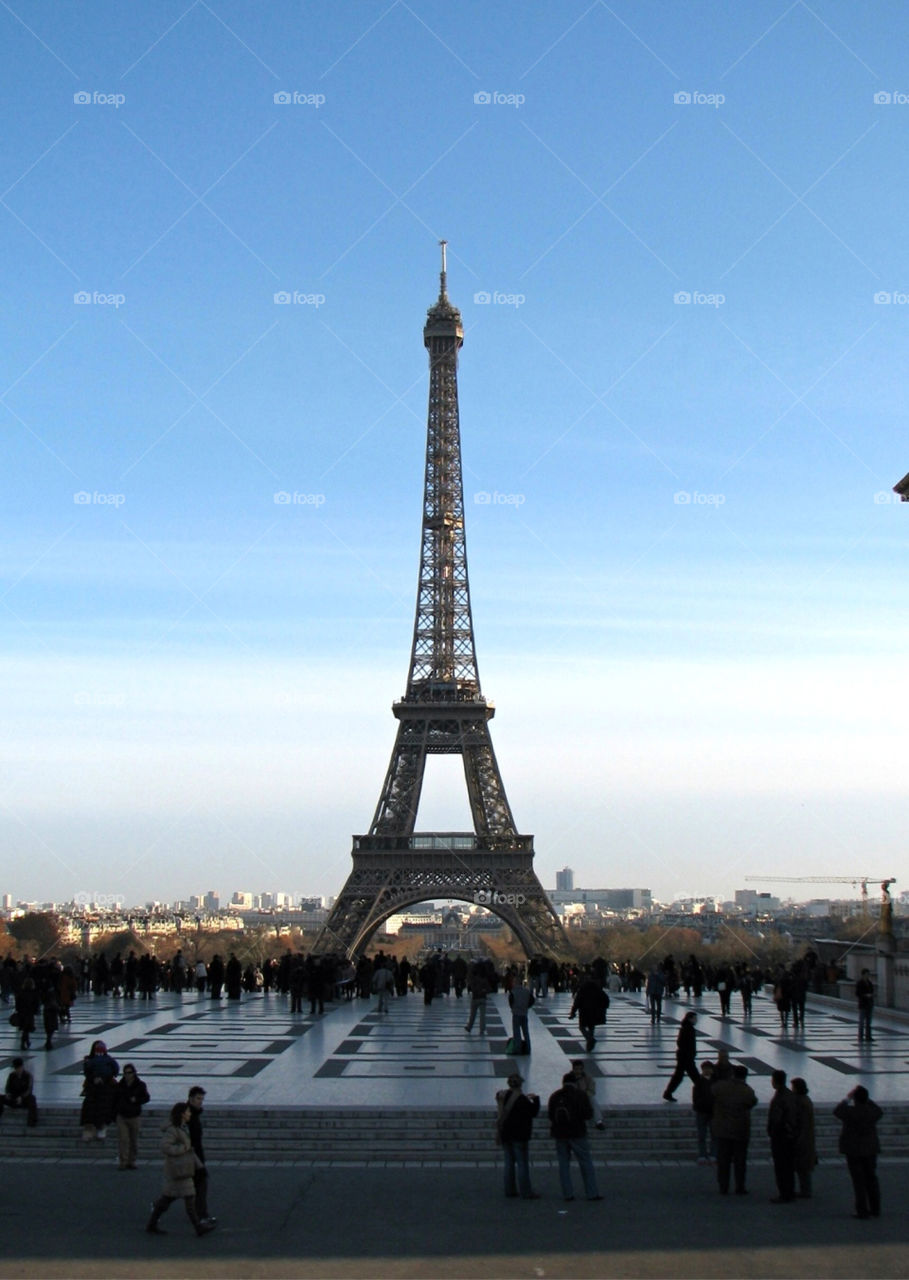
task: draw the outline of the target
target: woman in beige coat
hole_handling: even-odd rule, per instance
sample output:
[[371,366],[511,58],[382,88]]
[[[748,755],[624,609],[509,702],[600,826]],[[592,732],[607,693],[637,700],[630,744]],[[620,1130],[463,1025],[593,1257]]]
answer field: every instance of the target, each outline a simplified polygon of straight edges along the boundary
[[177,1103],[171,1108],[169,1124],[164,1129],[161,1147],[164,1157],[164,1182],[162,1195],[153,1203],[151,1216],[146,1227],[147,1232],[155,1234],[166,1234],[158,1224],[159,1220],[175,1200],[182,1198],[188,1215],[197,1235],[201,1236],[214,1229],[215,1223],[200,1220],[196,1209],[195,1190],[193,1175],[199,1162],[192,1148],[188,1128],[190,1113],[189,1103]]

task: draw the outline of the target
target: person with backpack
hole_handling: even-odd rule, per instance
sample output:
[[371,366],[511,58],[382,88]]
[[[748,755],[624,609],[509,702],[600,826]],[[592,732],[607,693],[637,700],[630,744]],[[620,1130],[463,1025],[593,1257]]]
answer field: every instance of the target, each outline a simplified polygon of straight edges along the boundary
[[571,1174],[571,1156],[575,1157],[579,1165],[587,1199],[591,1201],[601,1200],[586,1133],[586,1121],[594,1115],[588,1095],[579,1088],[575,1076],[570,1072],[562,1077],[562,1086],[551,1095],[548,1102],[548,1113],[551,1135],[555,1140],[562,1194],[566,1202],[575,1199]]
[[512,1198],[518,1196],[525,1199],[540,1198],[531,1186],[529,1159],[529,1143],[532,1133],[532,1124],[540,1109],[540,1098],[534,1094],[524,1094],[522,1090],[523,1078],[515,1072],[509,1075],[507,1082],[508,1088],[496,1094],[497,1111],[496,1136],[503,1152],[505,1197]]

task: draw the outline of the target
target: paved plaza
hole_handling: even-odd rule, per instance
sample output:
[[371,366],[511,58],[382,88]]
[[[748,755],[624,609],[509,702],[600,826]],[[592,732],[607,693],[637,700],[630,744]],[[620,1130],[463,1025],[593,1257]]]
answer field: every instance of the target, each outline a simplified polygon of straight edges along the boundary
[[[191,1083],[204,1082],[212,1106],[400,1107],[484,1107],[516,1062],[504,1053],[511,1026],[506,996],[489,999],[486,1036],[465,1033],[468,998],[439,997],[426,1007],[420,994],[394,999],[387,1015],[375,1012],[376,998],[326,1005],[325,1015],[290,1014],[287,996],[246,996],[239,1002],[160,992],[155,1001],[81,997],[74,1008],[72,1026],[46,1054],[36,1033],[28,1057],[42,1104],[78,1104],[84,1055],[95,1038],[103,1038],[121,1065],[132,1060],[157,1101],[182,1094]],[[587,1057],[589,1072],[597,1078],[597,1097],[606,1108],[657,1103],[673,1067],[678,1024],[688,1007],[698,1009],[698,1057],[714,1057],[721,1047],[748,1066],[760,1098],[769,1098],[769,1075],[776,1066],[807,1079],[815,1103],[834,1104],[861,1081],[879,1102],[909,1102],[909,1024],[897,1016],[877,1013],[873,1044],[858,1044],[854,1012],[848,1005],[809,1003],[805,1031],[781,1033],[777,1011],[768,997],[755,998],[753,1016],[745,1022],[736,997],[731,1019],[720,1019],[718,997],[710,992],[699,1001],[665,1001],[662,1023],[651,1025],[641,997],[616,993],[594,1052]],[[568,1067],[569,1058],[583,1055],[583,1043],[569,1015],[571,997],[562,993],[537,1002],[530,1015],[532,1054],[519,1060],[527,1089],[548,1096]],[[6,1070],[17,1049],[16,1033],[9,1027],[0,1069]]]

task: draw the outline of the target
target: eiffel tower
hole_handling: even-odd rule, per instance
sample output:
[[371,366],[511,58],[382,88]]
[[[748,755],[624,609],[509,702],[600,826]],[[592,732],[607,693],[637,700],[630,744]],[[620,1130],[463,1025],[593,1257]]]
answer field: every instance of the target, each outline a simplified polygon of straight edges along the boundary
[[[411,660],[405,696],[392,705],[399,726],[383,788],[368,834],[353,837],[353,868],[312,950],[357,955],[384,919],[412,904],[433,899],[460,899],[486,906],[510,926],[528,955],[570,956],[570,948],[558,918],[533,868],[533,836],[518,834],[499,771],[488,727],[495,708],[481,694],[470,604],[465,538],[457,379],[458,352],[464,342],[461,316],[447,296],[446,244],[443,240],[439,299],[428,311],[423,337],[429,353],[430,377],[420,570]],[[474,832],[418,833],[414,830],[426,763],[429,754],[459,754],[462,758]]]

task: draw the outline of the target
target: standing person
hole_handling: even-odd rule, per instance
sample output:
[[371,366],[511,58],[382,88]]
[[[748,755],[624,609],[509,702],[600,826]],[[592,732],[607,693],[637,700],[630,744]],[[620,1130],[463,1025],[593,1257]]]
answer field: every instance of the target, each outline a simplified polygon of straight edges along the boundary
[[220,1001],[225,977],[225,965],[219,954],[214,954],[208,969],[208,979],[211,999]]
[[860,1043],[864,1040],[871,1043],[872,1016],[874,1003],[874,987],[868,969],[864,969],[855,987],[855,992],[858,1008],[858,1039]]
[[106,1044],[99,1039],[91,1044],[90,1053],[83,1060],[83,1100],[80,1117],[80,1122],[83,1128],[83,1141],[88,1142],[94,1139],[102,1141],[106,1135],[107,1125],[114,1120],[116,1105],[116,1093],[115,1084],[119,1069],[116,1060],[109,1055]]
[[[662,1019],[662,1001],[665,988],[665,980],[661,970],[655,963],[651,968],[646,981],[645,992],[648,1003],[651,1023],[654,1024]],[[686,967],[686,974],[690,971]]]
[[53,987],[49,986],[45,992],[42,1012],[45,1035],[45,1050],[50,1051],[53,1047],[53,1036],[59,1027],[60,1021],[59,1007],[56,993]]
[[377,1013],[389,1013],[389,996],[394,987],[394,977],[392,971],[383,963],[375,970],[372,980],[372,989],[378,996]]
[[116,1109],[116,1117],[118,1136],[119,1170],[123,1171],[135,1169],[137,1165],[138,1142],[142,1106],[150,1101],[147,1087],[137,1074],[133,1064],[129,1063],[124,1066],[122,1078],[117,1084]]
[[585,1062],[581,1059],[571,1061],[572,1074],[578,1087],[586,1094],[589,1100],[596,1130],[601,1130],[605,1128],[602,1118],[602,1110],[595,1096],[596,1082],[587,1072]]
[[176,1199],[182,1198],[188,1215],[197,1235],[202,1236],[214,1229],[214,1222],[202,1220],[199,1215],[196,1200],[193,1174],[197,1164],[197,1158],[191,1142],[188,1128],[191,1109],[188,1103],[177,1103],[171,1108],[169,1124],[165,1127],[161,1147],[164,1157],[164,1182],[162,1194],[152,1205],[152,1211],[145,1230],[153,1234],[166,1234],[158,1225],[159,1220]]
[[575,994],[569,1015],[570,1019],[577,1013],[580,1033],[585,1039],[586,1052],[591,1053],[595,1045],[595,1030],[597,1026],[605,1025],[610,1001],[608,995],[592,970],[588,968]]
[[479,1033],[481,1037],[485,1036],[486,1024],[486,1002],[490,989],[489,981],[483,966],[478,964],[474,969],[470,981],[470,1008],[468,1022],[465,1026],[465,1031],[471,1033],[475,1018],[479,1013]]
[[189,1109],[188,1124],[188,1131],[193,1152],[196,1158],[193,1180],[195,1192],[195,1207],[201,1222],[213,1226],[217,1220],[208,1213],[208,1174],[202,1139],[203,1135],[202,1116],[206,1091],[200,1086],[194,1086],[189,1092],[187,1105]]
[[834,1115],[843,1123],[839,1143],[839,1150],[845,1156],[853,1185],[855,1201],[854,1218],[880,1217],[880,1189],[876,1169],[876,1162],[880,1147],[876,1126],[884,1113],[870,1098],[867,1089],[859,1084],[834,1110]]
[[815,1140],[815,1124],[813,1103],[808,1095],[808,1086],[803,1078],[792,1078],[792,1088],[797,1120],[795,1155],[795,1168],[798,1179],[799,1190],[797,1194],[799,1198],[810,1198],[812,1194],[812,1173],[818,1161]]
[[200,957],[195,964],[195,979],[197,995],[199,997],[204,995],[207,982],[207,969],[204,962]]
[[735,1065],[731,1077],[717,1081],[712,1085],[713,1105],[711,1120],[713,1140],[716,1153],[718,1186],[721,1194],[729,1194],[730,1167],[734,1169],[736,1194],[747,1195],[746,1182],[747,1153],[750,1137],[750,1112],[757,1103],[757,1096],[747,1083],[748,1069],[742,1065]]
[[15,997],[15,1013],[17,1020],[17,1025],[20,1035],[20,1048],[24,1051],[30,1047],[30,1035],[35,1029],[36,1017],[41,1004],[34,980],[30,977],[25,977]]
[[225,969],[225,983],[228,1000],[241,1000],[242,978],[243,974],[241,962],[231,951]]
[[699,1076],[696,1066],[696,1027],[697,1015],[694,1011],[687,1011],[684,1016],[677,1036],[676,1055],[676,1068],[662,1095],[665,1101],[675,1102],[674,1092],[686,1073],[695,1085],[699,1081]]
[[795,1199],[795,1159],[798,1119],[794,1097],[787,1085],[786,1071],[774,1070],[771,1077],[774,1093],[769,1106],[767,1125],[778,1193],[770,1202],[776,1204],[788,1203]]
[[0,1098],[0,1117],[6,1106],[25,1109],[27,1113],[27,1126],[32,1127],[37,1124],[37,1105],[33,1090],[33,1077],[25,1068],[23,1058],[15,1057],[12,1062],[13,1069],[7,1077],[4,1094]]
[[531,1186],[529,1159],[529,1143],[532,1133],[532,1124],[540,1109],[540,1098],[534,1094],[525,1095],[522,1091],[523,1078],[515,1071],[507,1079],[508,1088],[496,1093],[497,1111],[497,1137],[503,1149],[505,1194],[509,1198],[519,1196],[525,1199],[540,1198]]
[[547,1104],[551,1135],[555,1140],[562,1194],[566,1201],[575,1200],[571,1172],[571,1156],[574,1155],[580,1168],[586,1196],[590,1201],[603,1200],[598,1190],[595,1172],[586,1135],[586,1122],[593,1114],[589,1098],[578,1086],[572,1073],[567,1073],[562,1080],[562,1086],[550,1096]]
[[515,1054],[529,1054],[531,1049],[528,1022],[528,1013],[530,1008],[534,1003],[534,995],[526,986],[523,976],[519,975],[514,986],[508,995],[508,1001],[512,1011],[512,1030],[513,1050]]
[[698,1143],[698,1164],[707,1165],[713,1163],[713,1150],[711,1124],[713,1105],[712,1087],[714,1076],[714,1064],[709,1061],[703,1061],[700,1066],[700,1075],[692,1090],[692,1106],[695,1113]]

